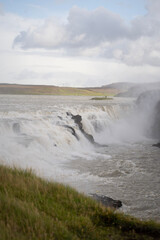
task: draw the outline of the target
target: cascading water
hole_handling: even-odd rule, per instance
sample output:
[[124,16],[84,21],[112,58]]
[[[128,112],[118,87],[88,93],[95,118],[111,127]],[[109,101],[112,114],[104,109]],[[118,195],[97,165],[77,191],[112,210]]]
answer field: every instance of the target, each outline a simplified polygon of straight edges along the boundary
[[[75,115],[80,114],[82,117],[82,121],[83,127],[88,134],[94,135],[98,132],[102,132],[110,121],[111,122],[114,118],[118,118],[118,112],[122,108],[118,105],[108,106],[86,106],[78,105],[68,106],[65,104],[61,104],[57,105],[55,101],[49,110],[47,105],[43,110],[39,109],[40,106],[31,102],[31,107],[36,109],[29,111],[30,106],[21,106],[22,109],[18,110],[14,109],[11,111],[6,109],[0,112],[1,117],[0,126],[1,139],[4,146],[7,145],[6,150],[6,154],[11,155],[11,159],[17,155],[14,150],[22,148],[22,154],[19,154],[23,159],[23,152],[27,151],[34,155],[35,153],[35,148],[40,154],[40,151],[46,151],[44,157],[46,157],[46,153],[51,155],[50,157],[55,159],[58,158],[58,162],[64,160],[70,159],[74,154],[80,154],[87,153],[88,157],[90,152],[94,152],[94,148],[87,138],[83,135],[78,126],[67,112]],[[73,135],[73,130],[77,136],[77,138]]]
[[158,101],[155,107],[155,113],[153,119],[151,128],[151,132],[152,136],[158,139],[160,143],[160,101]]
[[[146,104],[146,99],[142,96],[137,102],[133,99],[115,99],[112,101],[93,101],[86,97],[68,97],[46,96],[22,96],[0,95],[0,163],[23,168],[32,168],[37,174],[49,179],[70,184],[86,194],[99,192],[98,193],[122,200],[123,204],[123,211],[142,217],[151,217],[157,219],[160,214],[157,206],[159,199],[159,191],[156,184],[159,180],[159,149],[151,146],[156,140],[156,136],[151,133],[155,120],[157,123],[157,116],[153,120],[154,111],[156,112],[156,104],[159,98],[153,97],[151,103]],[[81,116],[82,129],[76,122],[73,117],[77,115]],[[94,140],[98,145],[94,144],[89,140],[88,135],[92,135]],[[148,207],[146,212],[139,211],[144,208],[145,202]]]
[[[61,176],[65,171],[60,167],[66,162],[79,157],[89,159],[101,157],[101,154],[96,152],[95,148],[82,133],[75,122],[66,112],[70,112],[73,114],[81,114],[84,128],[88,134],[94,134],[99,128],[103,128],[105,124],[105,119],[98,121],[104,113],[112,115],[112,111],[106,107],[96,106],[84,106],[82,103],[74,104],[68,100],[67,105],[62,97],[59,103],[57,103],[57,98],[45,97],[30,97],[10,96],[1,96],[0,123],[0,142],[1,146],[0,153],[0,158],[5,164],[14,165],[25,168],[27,167],[35,169],[41,174],[46,177],[50,177],[54,176],[54,180],[62,180]],[[93,121],[97,114],[97,126],[94,126],[95,122]],[[67,172],[66,182],[69,177]],[[73,130],[77,137],[73,134]],[[93,124],[90,123],[91,120]]]

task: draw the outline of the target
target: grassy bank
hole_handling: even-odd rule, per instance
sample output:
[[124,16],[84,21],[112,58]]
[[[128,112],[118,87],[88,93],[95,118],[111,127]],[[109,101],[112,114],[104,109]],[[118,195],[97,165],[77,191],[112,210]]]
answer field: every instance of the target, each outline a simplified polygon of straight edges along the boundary
[[69,239],[79,240],[86,239],[91,240],[106,239],[113,240],[130,239],[160,239],[160,224],[152,222],[144,222],[122,214],[105,208],[91,199],[86,197],[72,189],[59,184],[45,181],[37,177],[29,171],[24,171],[0,166],[0,240],[21,240],[25,240],[35,239],[33,240]]

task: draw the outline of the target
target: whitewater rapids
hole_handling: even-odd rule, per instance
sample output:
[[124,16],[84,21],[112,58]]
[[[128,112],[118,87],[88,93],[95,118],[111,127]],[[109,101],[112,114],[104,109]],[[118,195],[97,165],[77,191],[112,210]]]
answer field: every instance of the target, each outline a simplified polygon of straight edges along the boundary
[[[159,208],[160,198],[160,191],[159,187],[160,179],[160,172],[159,149],[151,146],[157,141],[149,136],[150,120],[152,116],[153,112],[146,112],[135,110],[135,99],[117,99],[101,101],[94,101],[87,97],[38,96],[0,95],[0,160],[1,164],[23,168],[23,169],[30,168],[34,170],[36,174],[50,180],[58,181],[73,186],[78,190],[87,194],[94,193],[102,194],[115,199],[120,199],[123,203],[123,207],[122,211],[143,218],[150,218],[159,220],[160,212]],[[80,115],[82,118],[83,129],[94,138],[95,142],[102,144],[102,147],[96,147],[86,138],[69,114]],[[78,138],[73,134],[73,128]]]

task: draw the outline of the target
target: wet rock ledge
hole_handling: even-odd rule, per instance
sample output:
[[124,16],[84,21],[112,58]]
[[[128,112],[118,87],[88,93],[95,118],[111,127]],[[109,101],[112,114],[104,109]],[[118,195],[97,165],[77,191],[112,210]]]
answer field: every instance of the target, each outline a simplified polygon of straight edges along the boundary
[[[87,133],[84,129],[83,126],[82,122],[82,118],[81,115],[77,114],[79,115],[74,115],[71,113],[70,112],[66,112],[67,116],[70,116],[74,121],[77,125],[79,128],[79,129],[82,133],[88,140],[91,143],[95,146],[98,147],[107,147],[107,145],[100,144],[96,142],[95,141],[92,135]],[[66,126],[64,127],[67,127],[71,129],[72,130],[72,134],[77,138],[78,141],[79,139],[75,131],[72,127],[64,125]]]
[[153,147],[157,147],[160,148],[160,142],[152,145]]
[[117,209],[121,207],[122,207],[122,202],[119,200],[115,200],[104,195],[92,194],[90,194],[92,198],[101,203],[106,207],[108,207],[112,208]]

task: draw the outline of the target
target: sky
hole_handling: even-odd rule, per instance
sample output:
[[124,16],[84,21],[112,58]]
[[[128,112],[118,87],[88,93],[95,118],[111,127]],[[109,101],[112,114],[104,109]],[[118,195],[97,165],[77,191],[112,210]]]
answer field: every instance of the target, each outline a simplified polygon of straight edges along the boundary
[[93,87],[110,84],[116,82],[134,82],[139,83],[160,81],[160,0],[44,0],[0,0],[0,83],[35,84],[64,86],[83,87]]

